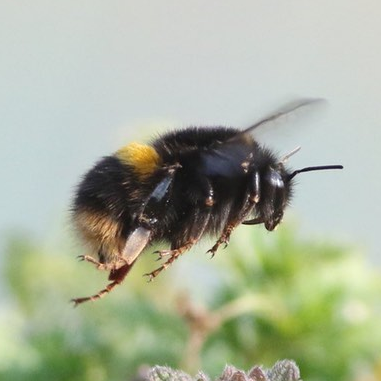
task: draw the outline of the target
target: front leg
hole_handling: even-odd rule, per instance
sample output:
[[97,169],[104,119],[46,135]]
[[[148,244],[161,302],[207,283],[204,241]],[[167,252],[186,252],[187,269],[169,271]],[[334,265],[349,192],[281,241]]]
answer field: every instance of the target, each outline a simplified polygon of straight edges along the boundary
[[249,198],[240,212],[239,215],[232,219],[229,219],[222,232],[221,235],[211,249],[206,252],[211,254],[212,259],[221,245],[225,245],[224,248],[228,246],[231,234],[236,227],[241,223],[252,210],[254,208],[255,204],[251,202]]
[[244,200],[239,211],[236,215],[229,216],[228,221],[223,230],[220,236],[212,248],[207,251],[208,254],[210,252],[212,259],[221,245],[225,245],[224,249],[227,247],[230,239],[231,234],[236,227],[250,214],[255,206],[260,200],[260,177],[258,172],[254,171],[252,176],[250,179],[248,188],[244,196]]
[[211,249],[210,249],[206,252],[211,254],[211,258],[213,258],[215,254],[221,245],[225,245],[224,248],[228,246],[230,239],[231,234],[234,229],[239,223],[228,223],[224,228],[221,234],[221,235]]

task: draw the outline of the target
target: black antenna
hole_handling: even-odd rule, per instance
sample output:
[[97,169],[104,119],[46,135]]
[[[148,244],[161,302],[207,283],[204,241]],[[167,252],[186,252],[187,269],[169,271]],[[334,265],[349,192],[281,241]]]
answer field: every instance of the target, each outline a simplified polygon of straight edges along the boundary
[[298,174],[304,172],[314,171],[321,170],[341,169],[343,169],[343,166],[341,165],[329,165],[325,166],[319,166],[307,167],[300,169],[294,171],[294,172],[289,175],[288,180],[290,180],[296,176]]

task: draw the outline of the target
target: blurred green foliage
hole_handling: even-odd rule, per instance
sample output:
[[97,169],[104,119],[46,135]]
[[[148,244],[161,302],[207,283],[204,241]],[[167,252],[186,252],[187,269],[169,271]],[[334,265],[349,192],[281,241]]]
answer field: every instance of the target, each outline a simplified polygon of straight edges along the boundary
[[[20,237],[10,239],[3,265],[3,284],[8,294],[0,316],[0,380],[48,380],[115,381],[132,379],[142,365],[165,365],[195,373],[200,369],[211,376],[219,375],[227,362],[241,369],[249,369],[255,364],[270,366],[280,359],[291,358],[299,365],[303,379],[311,381],[330,380],[360,380],[362,374],[374,372],[381,359],[381,277],[362,257],[348,249],[321,242],[307,241],[297,237],[292,229],[282,226],[276,233],[268,234],[261,229],[237,228],[228,250],[221,250],[213,261],[196,254],[204,249],[197,248],[182,258],[152,283],[147,283],[141,275],[156,266],[152,256],[145,254],[123,284],[103,300],[73,308],[69,298],[95,293],[106,284],[107,274],[97,271],[89,264],[76,262],[73,248],[60,247],[54,250],[39,247],[30,240]],[[195,289],[203,290],[202,297],[195,300]]]

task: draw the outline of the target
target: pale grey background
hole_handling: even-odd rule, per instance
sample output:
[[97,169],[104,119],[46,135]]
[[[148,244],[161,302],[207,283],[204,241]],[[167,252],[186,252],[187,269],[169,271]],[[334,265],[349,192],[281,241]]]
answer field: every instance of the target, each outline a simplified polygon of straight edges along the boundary
[[1,202],[0,225],[2,238],[15,229],[21,229],[44,242],[61,233],[73,188],[79,177],[98,157],[112,152],[131,139],[148,139],[153,133],[169,127],[193,124],[224,124],[244,127],[290,99],[302,97],[322,97],[329,100],[330,106],[321,116],[308,122],[273,144],[284,153],[300,144],[304,149],[290,161],[293,166],[343,163],[344,172],[307,174],[300,177],[293,206],[286,215],[286,220],[295,221],[307,235],[332,238],[340,243],[352,242],[371,256],[374,263],[380,263],[379,232],[381,182],[380,178],[381,30],[381,3],[375,0],[267,1],[195,1],[175,0],[150,1],[44,0],[26,1],[2,0],[0,4],[0,106]]

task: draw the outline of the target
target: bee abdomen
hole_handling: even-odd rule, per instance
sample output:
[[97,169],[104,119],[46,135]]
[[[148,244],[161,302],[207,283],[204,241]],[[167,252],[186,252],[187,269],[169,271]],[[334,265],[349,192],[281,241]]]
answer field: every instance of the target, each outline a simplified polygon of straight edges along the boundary
[[89,245],[93,252],[101,252],[103,256],[102,261],[111,262],[115,258],[117,258],[123,246],[125,240],[122,235],[123,227],[121,223],[108,215],[100,212],[83,209],[75,212],[74,217],[74,222],[80,235],[85,242]]

